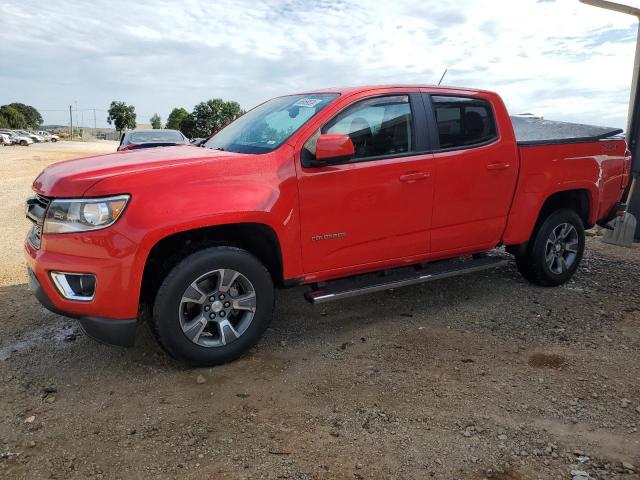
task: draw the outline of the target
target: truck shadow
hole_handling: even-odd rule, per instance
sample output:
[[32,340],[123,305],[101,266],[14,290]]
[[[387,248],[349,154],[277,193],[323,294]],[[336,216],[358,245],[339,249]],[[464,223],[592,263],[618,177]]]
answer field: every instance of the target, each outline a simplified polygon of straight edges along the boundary
[[[553,339],[563,341],[587,329],[606,329],[608,320],[597,306],[597,292],[590,292],[584,280],[589,274],[581,275],[564,287],[545,289],[533,286],[524,281],[512,265],[489,271],[347,299],[342,301],[316,306],[310,305],[303,299],[304,287],[278,291],[274,321],[257,347],[259,352],[295,353],[302,345],[313,350],[324,350],[329,345],[339,345],[352,338],[361,338],[361,332],[397,343],[414,335],[417,329],[444,328],[508,338],[517,336],[531,342]],[[53,349],[80,353],[82,357],[101,362],[132,362],[177,364],[169,359],[156,344],[146,325],[139,326],[135,349],[124,349],[102,345],[86,337],[75,320],[53,314],[39,305],[24,283],[0,288],[0,361],[5,361],[13,356],[28,355],[30,351]],[[582,307],[580,316],[570,314],[574,305],[585,306],[585,302],[595,304],[591,314]]]

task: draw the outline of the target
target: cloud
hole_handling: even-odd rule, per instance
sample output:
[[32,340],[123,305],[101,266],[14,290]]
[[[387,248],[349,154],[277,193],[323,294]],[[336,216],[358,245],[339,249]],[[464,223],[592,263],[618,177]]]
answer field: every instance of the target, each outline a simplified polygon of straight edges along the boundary
[[616,126],[625,125],[636,30],[634,17],[589,7],[573,0],[543,1],[517,0],[441,2],[435,0],[383,2],[360,0],[217,1],[155,2],[94,1],[40,2],[33,0],[0,2],[0,103],[23,101],[42,109],[46,122],[65,123],[68,105],[97,110],[97,123],[104,126],[108,105],[114,98],[135,104],[141,122],[157,111],[164,119],[175,105],[189,109],[200,101],[215,97],[237,100],[245,109],[275,95],[332,86],[386,83],[435,83],[447,67],[445,84],[492,89],[502,94],[511,112],[536,112],[552,118]]

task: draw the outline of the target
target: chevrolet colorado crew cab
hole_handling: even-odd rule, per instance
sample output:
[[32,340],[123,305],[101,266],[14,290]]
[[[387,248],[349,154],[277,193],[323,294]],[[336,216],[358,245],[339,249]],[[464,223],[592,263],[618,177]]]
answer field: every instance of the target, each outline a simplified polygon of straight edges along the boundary
[[311,285],[306,297],[313,304],[503,265],[508,255],[487,253],[503,245],[527,280],[543,286],[558,286],[572,277],[585,250],[585,228],[611,220],[621,208],[619,202],[630,176],[631,157],[619,130],[509,116],[499,95],[481,90],[420,86],[378,86],[317,91],[280,97],[262,103],[211,137],[201,147],[183,146],[132,150],[51,164],[32,184],[36,195],[27,201],[27,216],[33,223],[25,245],[31,287],[39,301],[52,311],[78,319],[89,336],[120,346],[132,346],[138,322],[146,318],[159,342],[170,355],[196,366],[214,365],[233,360],[258,341],[273,316],[275,287]]

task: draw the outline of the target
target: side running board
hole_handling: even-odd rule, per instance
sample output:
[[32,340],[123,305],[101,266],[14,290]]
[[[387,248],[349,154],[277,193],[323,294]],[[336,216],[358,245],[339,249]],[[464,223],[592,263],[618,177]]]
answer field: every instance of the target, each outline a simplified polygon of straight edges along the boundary
[[407,267],[403,267],[359,276],[335,280],[317,285],[312,290],[305,293],[305,299],[314,304],[319,304],[354,296],[396,288],[465,274],[502,266],[510,262],[509,257],[499,256],[482,256],[475,258],[460,258]]

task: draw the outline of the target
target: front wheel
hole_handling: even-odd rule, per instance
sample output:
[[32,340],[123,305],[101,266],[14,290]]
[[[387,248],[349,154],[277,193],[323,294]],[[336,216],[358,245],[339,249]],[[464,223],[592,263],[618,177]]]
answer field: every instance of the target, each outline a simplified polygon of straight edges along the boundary
[[256,343],[272,319],[274,303],[274,286],[269,272],[256,258],[245,250],[228,246],[219,246],[205,249],[190,255],[173,268],[162,283],[154,302],[152,325],[157,338],[169,354],[194,366],[210,366],[225,363],[234,360]]
[[585,246],[584,226],[582,220],[575,211],[568,209],[561,209],[551,214],[537,227],[532,236],[525,253],[516,257],[516,263],[519,270],[524,277],[533,283],[544,286],[556,286],[566,283],[574,274],[582,258]]

